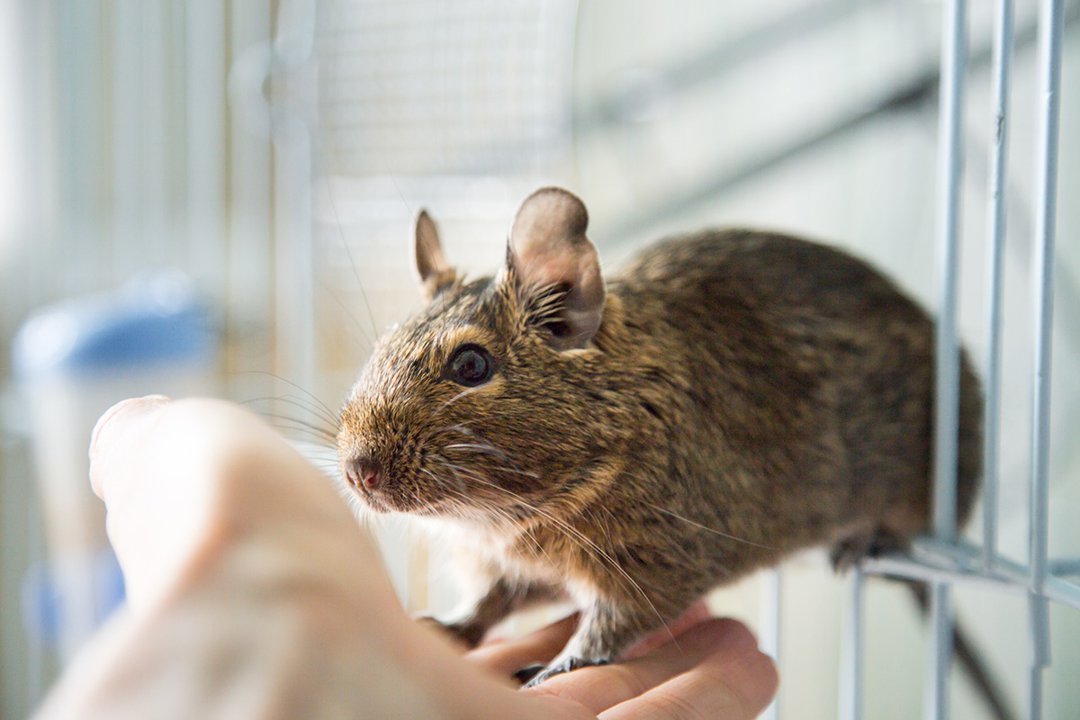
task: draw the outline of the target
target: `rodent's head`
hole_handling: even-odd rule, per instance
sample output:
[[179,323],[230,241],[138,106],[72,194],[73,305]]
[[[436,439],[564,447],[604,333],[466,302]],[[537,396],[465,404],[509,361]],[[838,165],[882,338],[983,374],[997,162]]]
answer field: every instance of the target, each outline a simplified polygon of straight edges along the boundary
[[435,224],[424,211],[418,216],[415,239],[416,266],[428,304],[424,310],[381,338],[344,406],[338,440],[343,476],[369,506],[376,510],[508,521],[550,512],[553,504],[569,497],[596,445],[579,428],[590,401],[586,391],[591,364],[597,352],[591,342],[600,325],[606,294],[596,251],[585,235],[589,216],[580,200],[565,190],[545,187],[524,200],[510,231],[505,266],[494,276],[466,282],[445,261]]

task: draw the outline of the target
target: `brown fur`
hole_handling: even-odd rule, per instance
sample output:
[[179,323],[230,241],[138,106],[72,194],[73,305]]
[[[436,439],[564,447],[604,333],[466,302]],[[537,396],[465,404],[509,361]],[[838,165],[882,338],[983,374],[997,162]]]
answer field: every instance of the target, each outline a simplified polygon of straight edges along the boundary
[[[451,627],[474,643],[488,627],[528,599],[567,592],[582,609],[582,622],[553,669],[574,659],[599,662],[616,657],[637,638],[671,620],[707,591],[809,546],[827,545],[841,566],[879,548],[903,547],[928,525],[933,429],[933,327],[928,315],[871,266],[830,247],[775,233],[727,229],[671,239],[653,246],[607,283],[601,325],[585,348],[562,350],[551,340],[559,310],[560,289],[528,287],[512,262],[492,279],[444,281],[429,307],[381,340],[343,409],[340,439],[343,464],[361,455],[378,459],[387,481],[376,493],[361,493],[373,508],[453,518],[472,541],[477,573],[488,580],[491,591]],[[965,356],[962,369],[958,520],[964,521],[973,503],[981,466],[979,385]],[[465,342],[488,348],[498,368],[490,382],[468,390],[442,377],[447,358]]]

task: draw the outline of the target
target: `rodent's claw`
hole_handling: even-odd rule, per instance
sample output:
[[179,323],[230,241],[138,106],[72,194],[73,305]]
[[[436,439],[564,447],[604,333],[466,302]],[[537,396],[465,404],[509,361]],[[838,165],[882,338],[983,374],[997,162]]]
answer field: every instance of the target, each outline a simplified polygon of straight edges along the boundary
[[830,557],[834,570],[838,573],[844,573],[856,565],[865,557],[875,558],[887,553],[906,550],[908,546],[908,541],[882,528],[878,528],[869,534],[856,534],[840,541],[830,550]]
[[536,665],[528,666],[515,673],[515,677],[523,680],[529,678],[523,688],[534,687],[557,675],[586,667],[610,664],[610,658],[597,658],[589,659],[577,657],[568,657],[547,667]]
[[537,663],[526,666],[513,673],[513,677],[521,683],[531,687],[531,682],[539,673],[545,669],[545,665],[541,663]]

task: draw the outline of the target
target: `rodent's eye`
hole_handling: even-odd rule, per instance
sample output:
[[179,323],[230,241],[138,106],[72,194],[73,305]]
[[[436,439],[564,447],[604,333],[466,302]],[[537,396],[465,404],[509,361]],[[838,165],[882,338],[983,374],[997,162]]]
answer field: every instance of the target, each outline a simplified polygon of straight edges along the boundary
[[490,380],[495,371],[495,363],[490,353],[481,346],[473,344],[466,344],[456,349],[446,365],[444,372],[444,376],[456,383],[469,387],[477,386]]

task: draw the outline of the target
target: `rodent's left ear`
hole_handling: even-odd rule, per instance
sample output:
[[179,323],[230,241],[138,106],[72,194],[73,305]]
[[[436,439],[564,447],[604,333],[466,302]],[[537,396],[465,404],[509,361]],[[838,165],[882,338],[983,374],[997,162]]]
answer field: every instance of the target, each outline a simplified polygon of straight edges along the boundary
[[571,193],[560,188],[550,187],[537,190],[524,201],[515,218],[509,237],[507,260],[509,275],[528,306],[541,307],[541,321],[551,333],[551,345],[561,350],[586,347],[600,326],[605,296],[605,290],[596,247],[587,239],[588,214],[582,201]]
[[452,284],[457,278],[457,274],[447,261],[443,252],[437,226],[427,211],[422,209],[416,217],[414,254],[416,270],[421,283],[421,292],[428,303],[441,290]]

